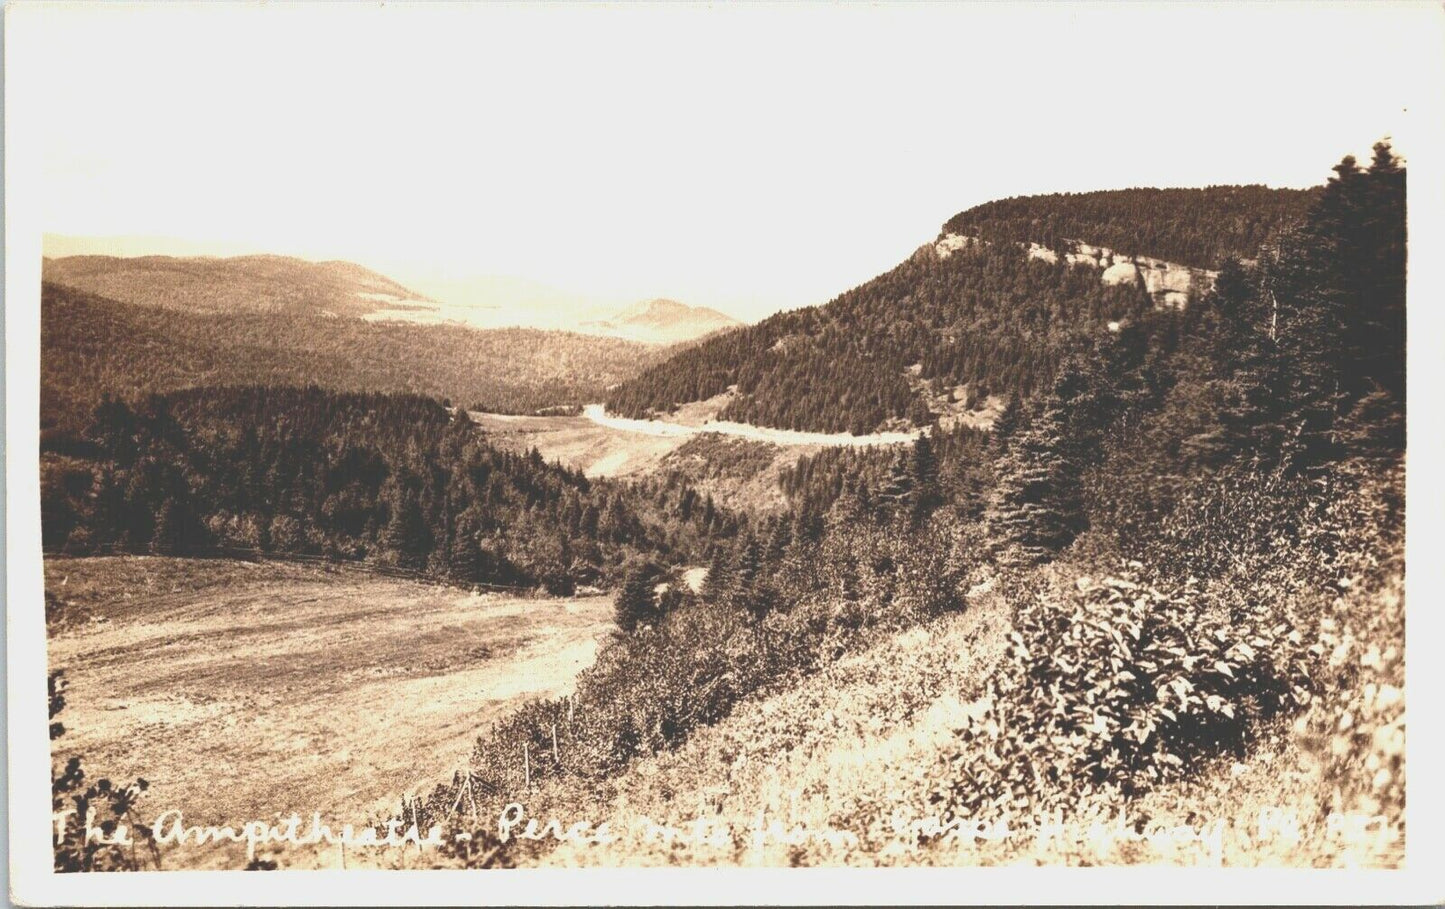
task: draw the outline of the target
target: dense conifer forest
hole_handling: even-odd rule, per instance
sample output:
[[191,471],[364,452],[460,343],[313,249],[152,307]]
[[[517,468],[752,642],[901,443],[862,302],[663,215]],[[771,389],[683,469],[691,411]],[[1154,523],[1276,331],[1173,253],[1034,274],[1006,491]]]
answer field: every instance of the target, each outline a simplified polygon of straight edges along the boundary
[[[635,418],[738,388],[722,418],[792,429],[869,433],[893,421],[925,425],[933,419],[909,372],[915,365],[926,389],[938,394],[968,383],[976,396],[995,394],[1026,398],[1049,388],[1060,363],[1083,351],[1109,321],[1138,321],[1154,304],[1137,286],[1102,286],[1097,269],[1025,258],[1011,244],[969,248],[941,258],[927,246],[891,271],[820,306],[781,313],[758,324],[715,338],[648,370],[610,392],[609,408]],[[1271,190],[1260,187],[1223,187],[1204,190],[1136,190],[1014,199],[975,208],[956,216],[993,238],[1052,244],[1062,237],[1109,245],[1133,254],[1216,265],[1221,256],[1255,256],[1258,242],[1275,236],[1300,216],[1317,191]]]
[[684,486],[600,483],[531,455],[504,452],[491,447],[466,417],[454,417],[434,399],[405,395],[336,393],[314,388],[206,388],[150,397],[135,407],[114,399],[103,401],[80,436],[53,437],[42,461],[43,541],[49,550],[81,553],[105,551],[207,554],[219,547],[275,555],[311,555],[396,566],[459,582],[541,587],[568,594],[579,584],[609,584],[629,558],[647,557],[671,564],[701,558],[710,542],[736,532],[736,521]]

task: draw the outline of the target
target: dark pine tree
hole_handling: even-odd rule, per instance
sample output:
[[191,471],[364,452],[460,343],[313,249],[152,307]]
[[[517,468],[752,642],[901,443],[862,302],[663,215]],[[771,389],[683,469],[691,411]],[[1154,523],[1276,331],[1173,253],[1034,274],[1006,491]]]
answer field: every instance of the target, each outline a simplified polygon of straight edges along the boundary
[[1082,502],[1080,459],[1068,430],[1072,409],[1085,390],[1084,376],[1071,364],[1061,370],[1039,415],[1018,431],[998,465],[999,483],[986,518],[1001,559],[1028,563],[1044,560],[1072,541],[1086,524]]
[[424,567],[431,545],[430,532],[425,521],[417,494],[403,487],[393,495],[390,508],[391,514],[381,540],[382,548],[401,566],[416,569]]
[[720,604],[727,602],[733,588],[732,566],[729,551],[720,544],[715,550],[700,591],[703,598],[709,603]]
[[910,475],[913,489],[910,504],[910,516],[915,525],[920,522],[938,506],[941,500],[938,459],[932,439],[925,433],[915,441],[911,452]]
[[658,620],[659,612],[655,592],[658,575],[658,568],[650,562],[641,562],[630,567],[624,575],[624,579],[614,605],[615,624],[625,633],[632,634],[640,627],[653,624]]
[[880,508],[880,516],[910,513],[916,489],[914,473],[912,461],[907,452],[899,451],[894,457],[890,467],[889,473],[877,495],[877,501]]

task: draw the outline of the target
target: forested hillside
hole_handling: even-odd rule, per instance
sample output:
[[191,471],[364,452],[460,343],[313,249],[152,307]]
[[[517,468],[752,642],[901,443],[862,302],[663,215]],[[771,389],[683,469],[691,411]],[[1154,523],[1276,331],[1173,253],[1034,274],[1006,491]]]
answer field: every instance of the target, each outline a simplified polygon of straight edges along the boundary
[[578,583],[610,583],[625,560],[644,556],[669,565],[702,558],[709,545],[736,532],[737,523],[686,487],[602,483],[531,456],[495,450],[465,417],[453,418],[436,400],[407,395],[337,394],[317,388],[245,388],[198,389],[153,397],[134,407],[109,399],[99,406],[81,437],[54,437],[41,465],[44,544],[48,549],[78,553],[116,551],[206,554],[215,546],[282,555],[314,555],[392,565],[462,582],[545,586],[553,592],[569,593]]
[[[891,423],[927,424],[933,417],[922,392],[941,394],[967,383],[975,397],[993,394],[1027,397],[1049,386],[1060,363],[1087,348],[1109,322],[1137,320],[1155,305],[1137,286],[1101,286],[1097,269],[1027,258],[1011,244],[976,245],[942,257],[928,246],[891,271],[820,306],[787,312],[699,345],[621,385],[607,397],[609,408],[635,418],[715,395],[736,384],[738,395],[720,417],[791,429],[867,433]],[[1253,256],[1255,240],[1276,236],[1285,224],[1297,219],[1317,192],[1230,186],[1206,190],[1144,190],[1028,198],[979,207],[952,219],[1000,239],[1054,242],[1061,236],[1102,244],[1106,239],[1122,252],[1212,264],[1221,256]]]
[[414,304],[433,302],[386,277],[353,263],[341,261],[317,262],[277,255],[255,255],[226,258],[150,256],[128,258],[107,256],[72,256],[44,260],[43,279],[128,303],[157,306],[189,312],[242,313],[285,313],[293,315],[363,315],[409,301]]
[[944,224],[943,233],[975,237],[990,242],[1035,243],[1054,250],[1069,239],[1114,249],[1126,254],[1152,257],[1198,268],[1217,268],[1229,259],[1250,258],[1285,228],[1299,221],[1319,195],[1319,189],[1293,190],[1253,185],[1166,189],[1151,188],[1014,197],[988,202],[957,214]]
[[[908,787],[942,823],[1009,819],[1010,829],[1077,817],[1115,817],[1156,794],[1170,793],[1167,811],[1190,818],[1198,804],[1180,800],[1185,784],[1234,778],[1220,769],[1268,750],[1304,767],[1296,808],[1311,839],[1307,861],[1336,862],[1340,849],[1322,829],[1330,812],[1364,812],[1402,834],[1404,791],[1403,612],[1405,171],[1383,142],[1367,169],[1346,157],[1305,217],[1247,266],[1226,263],[1214,289],[1185,311],[1143,309],[1118,331],[1097,331],[1064,356],[1051,382],[1009,407],[987,434],[958,430],[889,451],[829,453],[803,462],[784,479],[794,504],[791,514],[752,526],[716,552],[700,595],[657,597],[646,565],[629,572],[616,606],[626,638],[602,652],[571,698],[532,705],[479,737],[472,770],[438,789],[423,808],[460,825],[460,787],[504,803],[526,788],[530,811],[574,815],[646,783],[627,775],[635,761],[676,748],[747,701],[784,688],[910,626],[925,626],[911,646],[927,648],[938,617],[996,596],[1006,617],[1007,643],[968,691],[940,692],[947,722],[885,782]],[[927,699],[900,713],[901,696],[858,713],[792,710],[786,729],[734,730],[733,756],[763,733],[792,750],[853,728],[884,733],[931,710]],[[826,824],[843,817],[883,825],[891,803],[868,799],[829,774]],[[728,757],[671,779],[684,814],[743,764]],[[532,860],[485,830],[472,830],[484,844],[450,856],[461,865]],[[912,663],[894,656],[886,679],[875,666],[867,682],[907,687]],[[834,754],[807,752],[784,769],[817,779]],[[996,275],[1013,259],[987,256],[973,265]],[[833,859],[799,848],[787,854],[793,863]],[[878,744],[882,761],[901,752]],[[979,655],[951,648],[956,661]]]
[[42,294],[42,427],[77,431],[104,395],[134,400],[147,394],[208,385],[267,384],[318,385],[340,391],[406,392],[438,397],[473,409],[518,412],[598,401],[608,387],[665,355],[659,349],[635,342],[521,328],[486,330],[274,312],[194,312],[120,302],[48,282]]

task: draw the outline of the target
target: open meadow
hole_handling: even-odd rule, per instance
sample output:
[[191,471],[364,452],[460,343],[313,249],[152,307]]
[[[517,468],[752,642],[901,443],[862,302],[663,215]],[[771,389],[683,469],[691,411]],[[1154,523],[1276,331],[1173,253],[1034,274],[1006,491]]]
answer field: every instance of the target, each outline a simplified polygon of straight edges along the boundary
[[55,755],[84,754],[88,774],[127,782],[142,776],[150,783],[140,814],[148,820],[168,808],[183,810],[187,823],[236,823],[318,811],[332,823],[364,823],[377,811],[394,808],[402,792],[435,784],[439,773],[466,760],[478,733],[499,716],[532,698],[565,694],[611,628],[611,598],[547,599],[472,593],[458,588],[370,574],[354,568],[292,563],[129,556],[46,560],[47,589],[67,604],[65,625],[51,630],[49,667],[63,670],[69,685]]

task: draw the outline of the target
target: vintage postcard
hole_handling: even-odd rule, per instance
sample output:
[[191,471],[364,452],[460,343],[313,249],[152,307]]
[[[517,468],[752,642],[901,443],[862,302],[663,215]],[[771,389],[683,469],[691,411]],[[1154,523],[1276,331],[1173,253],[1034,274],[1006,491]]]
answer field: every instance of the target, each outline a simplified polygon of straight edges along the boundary
[[1439,625],[1437,357],[1445,15],[1432,3],[1220,4],[20,3],[5,17],[7,598],[11,895],[22,905],[899,902],[1439,902],[1437,636]]

